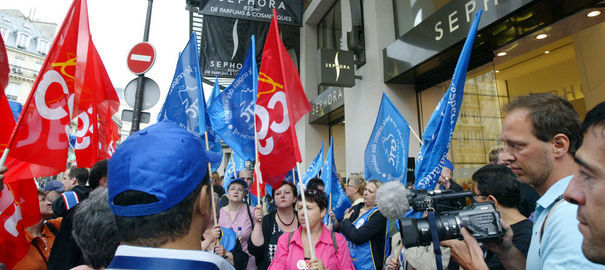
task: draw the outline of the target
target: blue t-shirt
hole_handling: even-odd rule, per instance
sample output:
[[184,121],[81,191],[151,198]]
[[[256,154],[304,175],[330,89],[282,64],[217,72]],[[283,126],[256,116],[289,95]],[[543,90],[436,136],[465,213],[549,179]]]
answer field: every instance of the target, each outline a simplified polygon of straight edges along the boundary
[[558,199],[564,192],[573,176],[568,176],[553,184],[547,191],[536,203],[536,220],[533,227],[531,241],[526,262],[526,269],[530,270],[539,269],[605,269],[605,266],[592,263],[586,259],[581,250],[583,237],[578,228],[577,211],[577,206],[566,201],[562,201],[554,208],[545,226],[540,241],[540,232],[543,224],[546,218]]

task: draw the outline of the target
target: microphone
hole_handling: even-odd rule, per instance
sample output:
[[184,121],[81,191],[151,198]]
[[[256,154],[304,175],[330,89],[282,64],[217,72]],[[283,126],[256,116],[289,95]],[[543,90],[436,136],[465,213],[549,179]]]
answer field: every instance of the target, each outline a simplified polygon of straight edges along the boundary
[[408,197],[411,196],[410,191],[406,189],[404,185],[397,181],[392,181],[385,183],[377,190],[376,197],[376,202],[379,208],[380,212],[387,218],[392,220],[396,220],[404,216],[410,209]]

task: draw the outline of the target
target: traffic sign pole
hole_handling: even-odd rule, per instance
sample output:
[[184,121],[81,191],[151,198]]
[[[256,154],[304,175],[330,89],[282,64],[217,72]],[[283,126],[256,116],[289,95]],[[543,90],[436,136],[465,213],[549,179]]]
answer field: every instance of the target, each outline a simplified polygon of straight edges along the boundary
[[[130,134],[131,134],[139,130],[141,118],[142,105],[143,97],[144,78],[144,73],[138,75],[138,82],[137,89],[135,95],[135,102],[133,110],[133,119]],[[146,19],[143,42],[147,42],[149,38],[149,33],[151,14],[152,10],[153,0],[148,0],[147,14]]]

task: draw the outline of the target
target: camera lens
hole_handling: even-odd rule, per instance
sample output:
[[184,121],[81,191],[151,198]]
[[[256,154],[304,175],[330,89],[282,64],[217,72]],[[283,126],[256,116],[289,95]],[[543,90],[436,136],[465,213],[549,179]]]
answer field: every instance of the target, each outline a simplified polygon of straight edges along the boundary
[[[425,246],[430,244],[432,240],[428,219],[400,219],[401,236],[405,247]],[[440,241],[445,240],[458,238],[460,235],[460,220],[458,215],[444,215],[436,217],[436,226]]]

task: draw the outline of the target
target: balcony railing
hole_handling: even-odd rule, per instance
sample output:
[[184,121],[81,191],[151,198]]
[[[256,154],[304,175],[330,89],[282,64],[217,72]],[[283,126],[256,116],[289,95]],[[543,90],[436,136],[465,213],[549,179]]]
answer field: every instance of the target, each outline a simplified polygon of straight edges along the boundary
[[10,74],[12,74],[27,78],[34,79],[37,77],[39,70],[36,70],[22,67],[18,65],[9,64],[10,70]]

